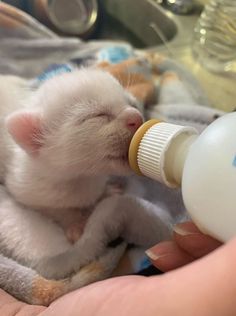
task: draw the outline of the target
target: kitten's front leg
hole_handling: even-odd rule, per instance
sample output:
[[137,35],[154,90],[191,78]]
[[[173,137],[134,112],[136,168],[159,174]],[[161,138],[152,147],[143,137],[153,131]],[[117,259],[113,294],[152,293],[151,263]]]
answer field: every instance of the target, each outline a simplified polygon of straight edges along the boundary
[[123,237],[126,242],[147,248],[164,239],[167,239],[170,235],[170,222],[166,215],[161,212],[155,205],[141,199],[126,195],[120,196],[116,195],[103,200],[99,204],[91,215],[85,228],[84,234],[71,250],[43,262],[40,262],[36,269],[46,277],[57,278],[64,277],[69,274],[78,271],[80,267],[84,266],[105,252],[109,242],[119,237]]
[[35,268],[40,273],[45,277],[50,278],[58,279],[69,276],[69,274],[77,272],[81,267],[89,263],[106,251],[109,242],[120,236],[121,232],[121,226],[116,224],[116,229],[110,231],[110,227],[112,227],[113,218],[113,214],[120,197],[119,195],[114,195],[103,200],[99,203],[88,219],[83,233],[81,237],[74,245],[71,249],[63,253],[44,260],[39,261]]

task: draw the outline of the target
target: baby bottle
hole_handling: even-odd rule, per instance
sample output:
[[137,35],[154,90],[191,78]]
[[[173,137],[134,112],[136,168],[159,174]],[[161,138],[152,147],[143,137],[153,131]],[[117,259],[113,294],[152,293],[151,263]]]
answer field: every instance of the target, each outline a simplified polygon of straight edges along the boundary
[[211,124],[199,135],[194,128],[150,120],[142,125],[134,135],[129,148],[129,162],[132,169],[137,173],[159,181],[172,188],[181,187],[182,194],[185,206],[191,217],[201,231],[223,242],[229,240],[232,236],[236,235],[236,113],[231,113],[223,116],[216,120]]

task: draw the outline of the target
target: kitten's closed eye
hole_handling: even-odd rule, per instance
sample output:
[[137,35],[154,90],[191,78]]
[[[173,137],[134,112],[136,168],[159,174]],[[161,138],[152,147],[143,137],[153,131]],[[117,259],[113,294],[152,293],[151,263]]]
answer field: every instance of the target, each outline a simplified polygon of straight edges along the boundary
[[93,117],[99,118],[103,118],[107,120],[108,121],[112,121],[114,118],[114,116],[111,116],[113,115],[107,112],[102,112],[97,114]]
[[105,113],[100,113],[94,116],[97,117],[105,117],[109,116],[109,114],[104,112]]
[[82,119],[80,122],[81,123],[83,123],[89,120],[93,120],[97,118],[106,119],[107,121],[111,121],[112,119],[112,115],[108,113],[104,112],[100,112],[102,113],[96,113],[90,114]]

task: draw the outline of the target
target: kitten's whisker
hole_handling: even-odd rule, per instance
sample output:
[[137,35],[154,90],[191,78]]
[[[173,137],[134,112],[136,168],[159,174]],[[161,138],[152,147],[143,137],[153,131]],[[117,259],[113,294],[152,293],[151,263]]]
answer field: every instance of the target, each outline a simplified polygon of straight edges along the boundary
[[131,85],[131,73],[129,69],[128,65],[126,65],[128,77],[128,79],[126,83],[125,89],[127,89],[128,91],[128,89]]

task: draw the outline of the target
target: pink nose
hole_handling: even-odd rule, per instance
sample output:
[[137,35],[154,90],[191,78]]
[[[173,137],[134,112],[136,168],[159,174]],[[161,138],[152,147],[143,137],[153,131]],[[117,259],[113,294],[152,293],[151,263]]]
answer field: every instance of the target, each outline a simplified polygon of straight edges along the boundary
[[143,119],[139,111],[135,109],[131,108],[127,108],[129,109],[125,109],[122,114],[122,118],[124,121],[126,127],[133,133],[142,125],[143,121]]

